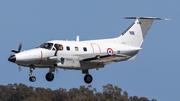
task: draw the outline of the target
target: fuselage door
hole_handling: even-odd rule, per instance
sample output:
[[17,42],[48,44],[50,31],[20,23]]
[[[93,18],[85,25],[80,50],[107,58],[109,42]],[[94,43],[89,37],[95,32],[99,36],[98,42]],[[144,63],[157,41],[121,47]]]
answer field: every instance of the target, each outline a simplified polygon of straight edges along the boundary
[[96,55],[101,55],[101,49],[99,45],[95,43],[91,43],[90,45],[91,45],[93,53],[93,57],[98,56]]

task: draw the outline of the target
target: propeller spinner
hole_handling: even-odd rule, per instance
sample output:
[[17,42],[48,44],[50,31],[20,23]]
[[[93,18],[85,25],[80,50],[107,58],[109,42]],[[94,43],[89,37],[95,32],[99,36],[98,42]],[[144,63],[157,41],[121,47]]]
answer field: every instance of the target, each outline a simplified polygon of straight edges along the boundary
[[[10,62],[14,62],[15,64],[16,60],[16,56],[15,55],[11,55],[11,57],[10,55],[8,59]],[[21,51],[22,43],[20,43],[18,51],[13,49],[12,51],[11,49],[11,52],[18,53]],[[19,73],[21,71],[21,67],[19,65]]]

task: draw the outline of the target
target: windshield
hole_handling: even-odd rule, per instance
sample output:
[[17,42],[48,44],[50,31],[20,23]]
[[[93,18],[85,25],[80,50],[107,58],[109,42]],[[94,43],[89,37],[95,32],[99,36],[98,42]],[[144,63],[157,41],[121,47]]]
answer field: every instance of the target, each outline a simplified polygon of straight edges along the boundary
[[53,44],[54,43],[45,43],[41,45],[38,47],[40,48],[50,49],[49,50],[52,48]]

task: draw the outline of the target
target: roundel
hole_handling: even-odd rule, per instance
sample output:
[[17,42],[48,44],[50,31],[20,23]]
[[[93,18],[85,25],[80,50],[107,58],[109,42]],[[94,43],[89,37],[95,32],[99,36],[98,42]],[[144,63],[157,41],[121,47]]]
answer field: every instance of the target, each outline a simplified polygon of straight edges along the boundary
[[113,50],[110,48],[107,49],[107,54],[109,55],[113,55]]

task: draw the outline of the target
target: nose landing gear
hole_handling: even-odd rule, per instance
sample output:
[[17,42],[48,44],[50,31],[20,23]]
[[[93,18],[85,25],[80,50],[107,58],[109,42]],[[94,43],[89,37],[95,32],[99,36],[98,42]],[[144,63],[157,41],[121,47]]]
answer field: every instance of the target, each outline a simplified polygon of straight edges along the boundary
[[36,77],[34,76],[32,76],[33,68],[30,67],[30,70],[29,77],[30,75],[29,79],[31,82],[35,82],[36,81]]
[[36,77],[35,76],[31,76],[30,78],[29,76],[29,80],[32,82],[35,82],[36,81]]

